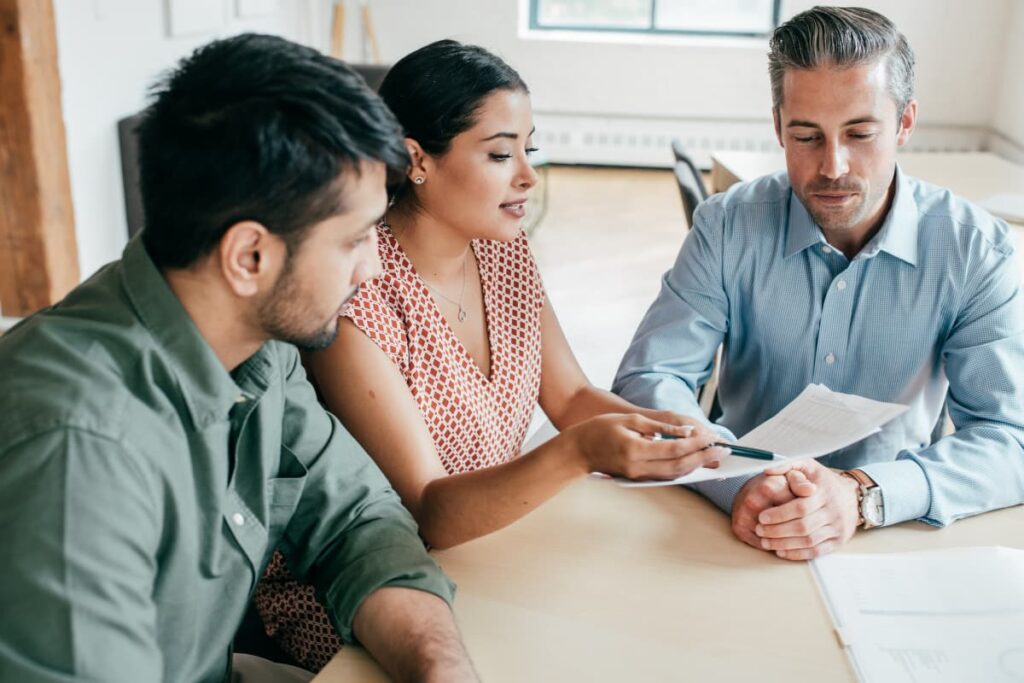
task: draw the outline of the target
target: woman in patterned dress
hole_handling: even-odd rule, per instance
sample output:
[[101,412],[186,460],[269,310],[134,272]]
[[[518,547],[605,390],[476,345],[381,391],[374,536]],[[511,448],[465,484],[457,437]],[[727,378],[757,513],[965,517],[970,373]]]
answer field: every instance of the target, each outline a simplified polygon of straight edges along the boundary
[[[442,40],[413,52],[392,66],[379,91],[404,128],[412,164],[375,236],[383,270],[346,305],[334,345],[308,358],[308,366],[325,402],[377,462],[419,524],[422,537],[434,548],[450,547],[504,527],[540,505],[571,482],[593,471],[638,478],[674,478],[701,466],[714,466],[725,451],[711,446],[716,436],[697,422],[669,412],[643,409],[589,383],[573,356],[548,299],[520,223],[536,176],[529,162],[533,124],[528,89],[516,72],[497,57],[478,47]],[[278,555],[254,599],[268,631],[287,652],[314,670],[326,663],[341,644],[311,588],[291,582]],[[537,401],[560,434],[520,458],[523,440]],[[650,439],[657,432],[684,438],[672,441]]]

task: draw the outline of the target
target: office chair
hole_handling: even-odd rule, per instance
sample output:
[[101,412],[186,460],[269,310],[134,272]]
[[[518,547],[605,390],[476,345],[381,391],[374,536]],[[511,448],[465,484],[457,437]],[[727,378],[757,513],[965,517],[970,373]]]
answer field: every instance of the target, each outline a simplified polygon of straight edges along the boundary
[[119,142],[126,220],[129,239],[141,230],[144,220],[139,178],[137,130],[143,115],[139,113],[120,120],[117,125]]
[[688,226],[693,227],[693,213],[702,200],[699,176],[695,176],[691,168],[684,162],[676,161],[674,171],[681,196],[684,212]]
[[696,180],[696,185],[699,191],[699,196],[701,200],[705,199],[710,195],[703,182],[702,174],[684,148],[681,141],[677,138],[673,138],[671,142],[671,146],[674,158],[676,163],[682,163],[688,166],[693,175]]
[[390,68],[390,65],[361,63],[350,63],[349,66],[364,79],[369,87],[376,92]]

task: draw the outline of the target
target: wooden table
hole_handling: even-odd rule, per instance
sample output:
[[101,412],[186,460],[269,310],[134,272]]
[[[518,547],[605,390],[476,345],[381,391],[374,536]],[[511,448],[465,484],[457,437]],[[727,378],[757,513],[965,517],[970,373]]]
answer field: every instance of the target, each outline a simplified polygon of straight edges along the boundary
[[[484,682],[720,681],[854,681],[854,677],[806,563],[787,562],[742,544],[732,536],[727,517],[694,493],[679,488],[625,489],[607,481],[589,479],[578,483],[511,527],[434,556],[459,586],[455,611],[469,651]],[[972,545],[1004,545],[1024,548],[1024,506],[959,521],[943,531],[915,522],[858,534],[843,552],[890,552]],[[314,681],[318,683],[387,681],[375,663],[360,648],[344,648]]]

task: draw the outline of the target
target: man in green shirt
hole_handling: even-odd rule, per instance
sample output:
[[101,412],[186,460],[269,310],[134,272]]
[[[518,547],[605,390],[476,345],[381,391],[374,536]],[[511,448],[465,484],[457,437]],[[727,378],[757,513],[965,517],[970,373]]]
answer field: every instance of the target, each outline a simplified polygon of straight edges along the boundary
[[5,557],[0,574],[0,681],[219,682],[243,677],[232,665],[231,642],[255,585],[275,549],[283,551],[292,573],[315,584],[345,641],[359,640],[397,680],[476,680],[448,608],[454,588],[424,550],[413,521],[378,469],[334,417],[320,407],[293,347],[321,348],[335,337],[339,307],[379,267],[373,229],[386,207],[385,174],[405,171],[407,160],[400,129],[381,101],[344,64],[278,38],[243,34],[199,49],[159,84],[140,130],[140,158],[146,227],[118,262],[108,265],[59,303],[31,317],[0,339],[0,531]]

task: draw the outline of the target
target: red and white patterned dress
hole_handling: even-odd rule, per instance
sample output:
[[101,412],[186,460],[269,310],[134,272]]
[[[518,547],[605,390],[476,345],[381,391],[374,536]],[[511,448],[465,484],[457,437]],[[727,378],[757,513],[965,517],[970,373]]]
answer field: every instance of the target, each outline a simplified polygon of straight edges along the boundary
[[[383,225],[377,227],[382,274],[362,286],[343,311],[398,367],[418,405],[446,472],[453,474],[506,463],[519,453],[539,395],[541,372],[540,313],[546,300],[540,276],[524,234],[509,242],[475,240],[472,245],[479,267],[490,347],[491,377],[485,376],[447,322],[430,293],[390,230]],[[343,644],[315,596],[313,587],[291,579],[282,555],[276,553],[253,598],[269,636],[302,665],[315,672],[324,666]]]

